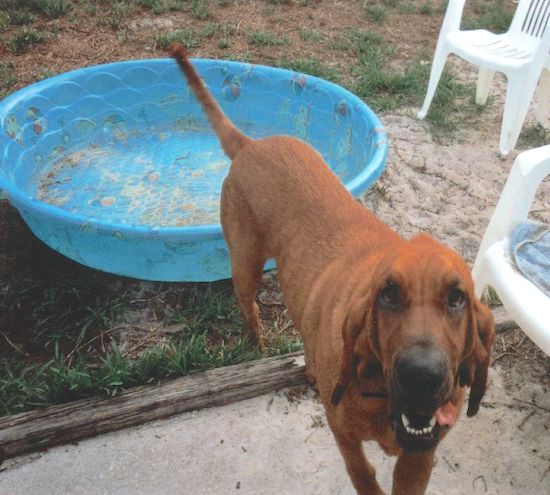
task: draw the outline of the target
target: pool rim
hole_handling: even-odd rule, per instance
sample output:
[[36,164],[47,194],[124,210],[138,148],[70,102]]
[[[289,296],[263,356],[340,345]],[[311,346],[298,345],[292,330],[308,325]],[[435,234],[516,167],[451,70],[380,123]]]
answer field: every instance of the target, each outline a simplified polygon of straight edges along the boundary
[[[188,240],[203,239],[216,239],[222,236],[221,223],[189,226],[151,226],[122,223],[115,223],[67,211],[60,207],[38,200],[26,194],[12,181],[5,177],[2,167],[0,165],[0,199],[3,191],[7,194],[8,200],[24,215],[30,210],[56,221],[79,228],[85,225],[92,225],[106,234],[120,233],[127,237],[141,238],[148,237],[180,237],[184,235]],[[290,77],[301,73],[314,82],[319,81],[329,92],[345,95],[349,102],[366,115],[368,123],[372,125],[369,132],[374,132],[373,147],[374,152],[365,167],[348,182],[341,181],[348,191],[355,197],[362,193],[368,186],[378,178],[384,169],[388,153],[388,145],[387,134],[379,118],[366,102],[348,90],[336,84],[321,78],[287,69],[246,62],[218,59],[201,58],[191,58],[192,63],[199,65],[206,64],[221,64],[240,68],[244,65],[260,68],[263,74],[275,73]],[[125,65],[130,66],[140,64],[165,65],[171,58],[152,58],[120,61],[103,64],[98,64],[62,73],[29,85],[0,100],[0,128],[3,128],[5,118],[9,115],[9,111],[26,98],[50,86],[102,68]]]

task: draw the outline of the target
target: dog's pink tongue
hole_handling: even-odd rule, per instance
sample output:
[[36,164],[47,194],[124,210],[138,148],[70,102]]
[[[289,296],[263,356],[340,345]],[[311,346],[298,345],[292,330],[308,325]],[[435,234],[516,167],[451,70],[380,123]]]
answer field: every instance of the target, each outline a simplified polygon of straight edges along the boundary
[[437,423],[441,426],[446,425],[453,426],[456,421],[458,413],[458,408],[449,401],[435,411],[435,416]]

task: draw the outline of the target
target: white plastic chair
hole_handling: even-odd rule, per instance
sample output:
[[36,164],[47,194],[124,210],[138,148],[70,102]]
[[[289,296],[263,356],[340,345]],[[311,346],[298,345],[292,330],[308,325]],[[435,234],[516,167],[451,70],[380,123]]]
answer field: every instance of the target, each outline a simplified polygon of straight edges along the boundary
[[508,82],[499,147],[501,155],[506,156],[515,146],[538,82],[541,77],[540,97],[537,118],[544,122],[543,115],[550,102],[550,76],[540,77],[543,70],[550,71],[550,27],[550,0],[520,0],[509,29],[505,34],[495,34],[485,30],[460,30],[460,26],[465,0],[449,0],[436,48],[426,95],[423,105],[417,116],[420,120],[426,116],[441,76],[448,54],[453,53],[467,61],[480,67],[477,83],[476,96],[476,104],[485,105],[495,70],[504,73]]
[[546,354],[550,355],[550,297],[546,296],[539,288],[523,276],[516,268],[508,253],[508,236],[517,225],[527,220],[529,210],[538,186],[550,171],[550,145],[523,152],[517,156],[481,243],[472,272],[476,290],[476,294],[479,298],[487,285],[493,287],[508,312],[520,327]]

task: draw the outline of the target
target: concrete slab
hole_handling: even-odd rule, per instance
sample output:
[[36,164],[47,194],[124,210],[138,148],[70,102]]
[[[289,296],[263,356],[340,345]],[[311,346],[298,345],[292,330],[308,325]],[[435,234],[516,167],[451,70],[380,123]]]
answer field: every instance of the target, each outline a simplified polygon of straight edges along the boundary
[[[239,494],[352,495],[354,491],[348,478],[343,463],[325,419],[323,408],[311,391],[283,390],[231,405],[186,414],[52,449],[44,453],[25,456],[8,461],[1,468],[0,493],[12,495],[75,494]],[[472,419],[463,418],[438,449],[437,461],[428,491],[432,495],[458,495],[495,494],[506,495],[550,493],[550,392],[535,383],[527,383],[519,390],[511,391],[504,384],[503,370],[495,369],[491,375],[492,383],[479,415]],[[381,484],[389,491],[394,460],[385,456],[374,443],[365,445],[369,457],[377,469]]]

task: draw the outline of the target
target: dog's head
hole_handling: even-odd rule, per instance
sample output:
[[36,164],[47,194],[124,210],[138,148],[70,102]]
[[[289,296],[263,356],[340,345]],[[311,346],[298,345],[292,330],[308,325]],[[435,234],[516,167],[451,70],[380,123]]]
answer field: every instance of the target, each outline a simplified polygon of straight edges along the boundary
[[459,255],[426,235],[421,235],[412,239],[381,259],[367,288],[359,288],[351,299],[343,329],[344,348],[339,379],[332,395],[332,403],[337,406],[350,380],[378,371],[383,373],[392,412],[392,420],[398,443],[407,450],[420,450],[432,448],[437,444],[441,429],[450,427],[456,420],[458,409],[450,400],[457,387],[471,386],[467,416],[476,414],[486,387],[490,350],[494,336],[492,313],[475,297],[473,284],[468,267]]

